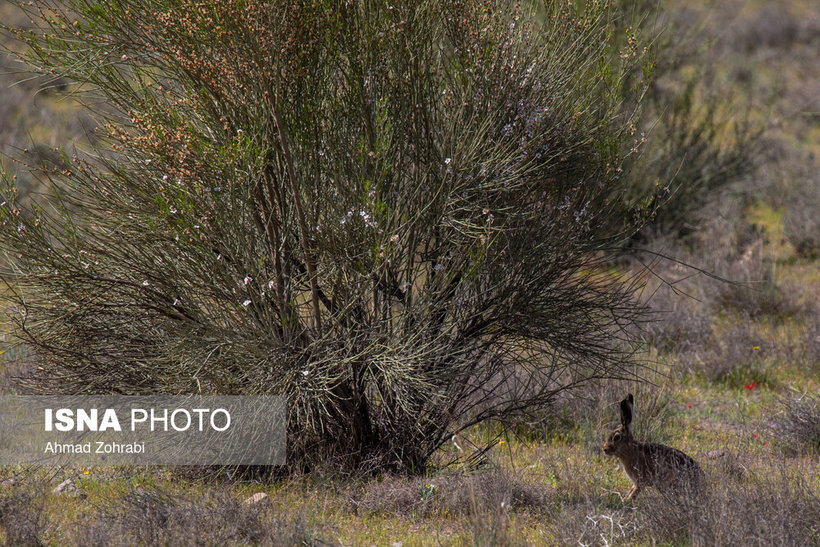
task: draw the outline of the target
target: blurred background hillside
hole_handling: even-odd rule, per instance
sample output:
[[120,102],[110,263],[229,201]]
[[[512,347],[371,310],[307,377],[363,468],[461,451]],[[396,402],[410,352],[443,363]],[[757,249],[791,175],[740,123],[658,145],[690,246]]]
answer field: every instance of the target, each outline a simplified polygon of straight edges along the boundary
[[[59,156],[53,149],[61,147],[71,154],[76,147],[86,145],[94,125],[91,118],[71,96],[72,90],[65,81],[39,77],[26,72],[25,67],[14,55],[22,50],[22,45],[3,34],[0,42],[4,51],[0,52],[0,166],[8,172],[17,176],[21,193],[42,191],[42,185],[28,167],[52,169]],[[0,23],[15,28],[31,28],[31,22],[12,2],[3,2],[0,6]]]

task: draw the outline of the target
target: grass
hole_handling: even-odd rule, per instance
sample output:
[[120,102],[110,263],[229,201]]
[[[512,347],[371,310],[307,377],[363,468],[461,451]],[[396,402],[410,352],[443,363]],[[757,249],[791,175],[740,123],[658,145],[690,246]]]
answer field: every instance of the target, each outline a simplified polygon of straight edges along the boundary
[[[616,408],[602,400],[593,410],[579,408],[572,435],[558,428],[525,442],[510,435],[492,451],[485,467],[475,472],[456,468],[419,478],[388,476],[363,479],[340,478],[329,471],[266,484],[192,480],[171,469],[121,468],[2,470],[19,475],[17,486],[0,491],[0,516],[18,528],[5,527],[7,541],[26,533],[45,543],[101,543],[107,541],[160,544],[195,540],[206,543],[242,544],[275,540],[322,544],[507,544],[532,543],[649,544],[653,542],[698,543],[694,532],[708,534],[703,538],[755,544],[773,536],[795,545],[820,532],[809,527],[820,501],[820,462],[817,451],[797,450],[781,424],[792,423],[780,402],[789,389],[820,390],[817,375],[769,362],[777,382],[748,389],[669,369],[663,395],[669,402],[658,416],[666,424],[663,440],[693,455],[706,470],[711,487],[706,510],[696,511],[649,490],[630,505],[621,500],[631,485],[615,460],[604,456],[599,448],[606,431],[617,422]],[[87,499],[54,497],[50,489],[68,476],[88,495]],[[250,509],[242,502],[258,491],[267,493],[272,504]],[[645,387],[636,400],[636,420],[641,419],[643,406],[655,390]],[[749,535],[739,535],[728,520],[746,523]],[[469,435],[489,434],[480,428]],[[774,536],[788,531],[793,536]]]
[[[5,527],[8,541],[24,522],[42,542],[81,543],[108,540],[162,544],[194,539],[210,543],[244,543],[276,538],[346,544],[471,544],[479,538],[532,543],[560,543],[607,538],[627,544],[647,542],[661,530],[667,540],[674,536],[662,515],[653,509],[658,495],[649,491],[632,505],[621,502],[630,484],[616,462],[600,454],[593,437],[578,442],[550,441],[523,444],[513,439],[498,448],[491,458],[493,469],[467,475],[457,471],[421,478],[382,477],[365,481],[305,477],[276,484],[208,484],[175,480],[162,471],[137,481],[96,469],[76,484],[89,495],[86,499],[55,498],[47,488],[35,489],[29,479],[3,493],[2,511],[4,522],[14,522],[17,529]],[[676,418],[682,430],[671,442],[698,458],[716,486],[713,528],[726,516],[736,516],[753,509],[763,516],[783,498],[803,500],[813,508],[820,490],[817,454],[794,455],[781,449],[776,431],[765,427],[766,408],[772,408],[769,393],[742,393],[697,387],[690,391],[703,397],[691,397],[692,407],[676,399]],[[262,490],[270,496],[271,506],[247,511],[241,501]],[[46,485],[50,487],[76,470],[66,470]],[[603,526],[616,516],[623,529]],[[783,514],[771,525],[778,529],[786,525]],[[759,508],[742,505],[737,499],[763,505]],[[770,502],[760,502],[757,492],[764,492]],[[719,450],[723,455],[712,459],[706,454]],[[134,535],[138,529],[151,535]]]
[[[17,484],[0,488],[0,540],[13,544],[168,544],[185,543],[218,544],[281,543],[364,545],[581,544],[585,545],[724,544],[820,545],[820,414],[814,394],[820,393],[820,310],[815,301],[820,289],[818,259],[798,255],[783,229],[788,206],[777,194],[799,167],[770,158],[761,170],[763,180],[750,181],[739,219],[704,227],[692,250],[670,249],[690,262],[725,264],[727,273],[740,271],[738,241],[751,241],[744,226],[758,225],[760,260],[745,281],[754,282],[768,274],[768,293],[728,287],[699,276],[681,281],[675,288],[691,296],[682,296],[662,287],[652,293],[658,321],[647,327],[645,357],[659,367],[652,384],[613,383],[589,386],[561,404],[559,413],[540,423],[523,423],[504,435],[478,471],[457,465],[421,478],[383,476],[364,479],[338,476],[332,469],[266,483],[195,479],[171,468],[0,468],[0,481],[15,476]],[[820,135],[807,117],[788,114],[793,90],[817,72],[816,47],[801,42],[780,44],[782,21],[770,29],[766,18],[758,17],[766,3],[750,2],[720,40],[723,76],[748,69],[751,80],[744,92],[758,96],[778,83],[786,88],[770,114],[781,120],[768,135],[786,147],[788,161],[814,166],[808,155],[820,151]],[[615,459],[603,455],[600,444],[618,419],[616,402],[628,391],[636,393],[636,435],[682,449],[702,464],[711,488],[699,506],[648,490],[631,503],[622,502],[631,485]],[[789,1],[799,25],[817,24],[820,17],[813,2]],[[69,477],[88,495],[85,499],[56,497],[51,489]],[[733,14],[717,5],[708,25],[722,26]],[[45,104],[62,119],[69,104],[47,95]],[[243,501],[259,491],[267,494],[271,503],[248,507]],[[661,263],[659,267],[668,278],[684,278],[690,274]],[[442,462],[464,455],[448,444],[437,457]],[[492,425],[469,432],[466,437],[496,435],[500,429]],[[17,366],[5,353],[2,380]],[[42,126],[29,132],[45,143],[50,139]],[[737,32],[742,53],[725,45]],[[762,35],[770,36],[763,47],[754,46]]]
[[[15,474],[18,484],[0,491],[0,510],[6,541],[101,544],[107,542],[158,544],[188,542],[240,544],[276,541],[311,544],[559,544],[745,543],[818,544],[820,508],[820,452],[814,446],[819,417],[815,402],[799,395],[820,392],[820,359],[815,310],[807,308],[802,316],[781,319],[766,315],[753,316],[734,309],[719,310],[705,306],[709,334],[692,344],[647,345],[647,355],[659,368],[652,384],[611,383],[588,387],[562,403],[560,414],[547,422],[526,424],[503,436],[479,470],[457,466],[421,478],[386,476],[365,479],[338,476],[332,469],[266,483],[191,479],[189,474],[167,468],[2,469],[3,479]],[[616,403],[627,390],[636,393],[636,435],[680,448],[700,461],[711,487],[703,506],[694,507],[647,490],[633,504],[622,501],[631,484],[615,460],[602,455],[601,442],[618,420]],[[820,281],[801,261],[781,263],[773,281],[785,287],[800,287],[807,295],[820,290]],[[88,495],[85,499],[55,497],[50,490],[68,476]],[[704,362],[704,355],[718,358],[726,373],[717,376],[691,363]],[[250,508],[242,502],[258,491],[267,493],[271,504]],[[467,447],[471,436],[498,435],[495,426],[471,430],[459,444]],[[449,444],[438,456],[442,463],[463,454]],[[764,253],[777,253],[778,239],[768,237]],[[699,306],[709,301],[683,300],[685,305]]]

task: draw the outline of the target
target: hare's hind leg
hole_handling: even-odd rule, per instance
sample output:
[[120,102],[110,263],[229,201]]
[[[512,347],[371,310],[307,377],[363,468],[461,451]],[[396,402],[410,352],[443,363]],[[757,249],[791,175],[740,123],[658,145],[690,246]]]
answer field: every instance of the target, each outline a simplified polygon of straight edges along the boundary
[[638,493],[640,491],[640,487],[635,483],[629,492],[626,498],[625,497],[625,501],[632,501]]

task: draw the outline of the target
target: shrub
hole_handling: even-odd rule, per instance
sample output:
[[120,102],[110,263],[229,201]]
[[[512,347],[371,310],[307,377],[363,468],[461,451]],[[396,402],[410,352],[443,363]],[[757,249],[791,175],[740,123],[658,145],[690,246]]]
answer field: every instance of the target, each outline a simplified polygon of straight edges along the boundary
[[44,505],[44,498],[40,495],[33,495],[31,492],[11,490],[0,493],[0,527],[5,533],[6,545],[42,545],[42,537],[48,520],[43,511]]
[[678,284],[677,286],[662,286],[651,296],[652,321],[646,323],[644,327],[644,335],[653,346],[663,353],[679,353],[695,351],[703,347],[707,342],[711,334],[711,328],[712,317],[710,312],[690,294]]
[[[661,28],[660,35],[654,46],[657,63],[654,67],[653,82],[643,98],[644,105],[636,129],[648,143],[642,153],[632,157],[633,164],[626,174],[628,191],[624,195],[624,206],[628,209],[644,204],[648,194],[653,196],[648,205],[655,210],[650,231],[682,238],[696,231],[702,221],[712,214],[708,206],[727,194],[731,187],[755,171],[763,144],[762,138],[764,127],[749,117],[737,117],[737,111],[747,111],[748,107],[714,83],[715,56],[708,49],[710,42],[703,25],[690,9],[671,7],[653,17],[639,17],[635,24],[640,28]],[[642,241],[652,235],[644,229],[638,236]]]
[[712,381],[724,382],[738,388],[753,382],[764,384],[769,381],[764,363],[772,355],[775,345],[749,320],[737,322],[724,330],[714,332],[704,351],[689,356],[695,371],[699,372]]
[[781,4],[777,2],[769,1],[758,12],[756,16],[739,27],[734,36],[734,45],[748,52],[760,48],[777,48],[788,49],[793,43],[799,39],[801,22]]
[[[47,74],[29,74],[17,58],[24,45],[0,30],[0,85],[3,98],[0,108],[0,125],[3,129],[0,139],[0,171],[7,170],[16,178],[21,197],[46,190],[29,171],[43,168],[49,158],[37,152],[49,153],[49,144],[81,141],[84,126],[90,125],[90,118],[84,113],[71,110],[73,102],[66,92],[66,82]],[[4,2],[0,7],[0,29],[10,25],[25,30],[33,30],[33,24],[30,17],[11,2]],[[42,139],[33,143],[30,139]]]
[[786,441],[794,448],[804,447],[810,450],[820,450],[820,403],[817,398],[810,395],[801,396],[781,400],[783,414],[777,429],[781,431]]
[[285,394],[289,399],[290,457],[340,454],[356,465],[421,471],[430,455],[455,432],[479,422],[546,404],[558,393],[591,378],[625,376],[629,337],[620,329],[639,316],[630,281],[600,266],[644,221],[645,211],[622,220],[617,204],[625,186],[618,172],[636,143],[621,95],[623,75],[646,60],[636,38],[617,56],[608,37],[617,8],[599,3],[461,2],[241,2],[72,1],[70,12],[43,1],[32,8],[44,32],[21,33],[39,70],[82,84],[100,105],[109,146],[92,159],[66,158],[71,168],[51,178],[53,198],[26,209],[8,187],[0,213],[0,241],[13,261],[16,334],[36,350],[41,374],[32,382],[43,391],[155,393]]
[[810,258],[820,256],[820,219],[818,219],[817,212],[820,208],[820,180],[816,175],[804,178],[801,183],[796,184],[791,193],[783,220],[784,231],[787,239],[794,247],[798,254]]
[[774,261],[764,254],[765,240],[764,232],[756,225],[744,225],[737,229],[734,245],[735,251],[714,253],[713,262],[714,272],[732,282],[716,284],[715,306],[718,311],[733,310],[752,318],[768,317],[781,320],[791,316],[799,316],[805,314],[806,308],[800,301],[797,292],[777,282]]
[[[820,367],[820,324],[815,321],[807,321],[806,328],[803,336],[802,347],[802,359],[804,363],[808,365],[808,371],[817,372]],[[816,318],[820,312],[820,307],[815,304],[813,313]]]

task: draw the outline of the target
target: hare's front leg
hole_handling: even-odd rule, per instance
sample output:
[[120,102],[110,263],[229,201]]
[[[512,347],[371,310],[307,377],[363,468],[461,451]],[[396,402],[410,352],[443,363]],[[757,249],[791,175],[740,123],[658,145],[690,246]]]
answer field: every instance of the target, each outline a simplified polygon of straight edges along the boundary
[[637,495],[640,490],[640,488],[637,483],[634,483],[633,486],[625,499],[625,501],[632,501],[636,495]]

